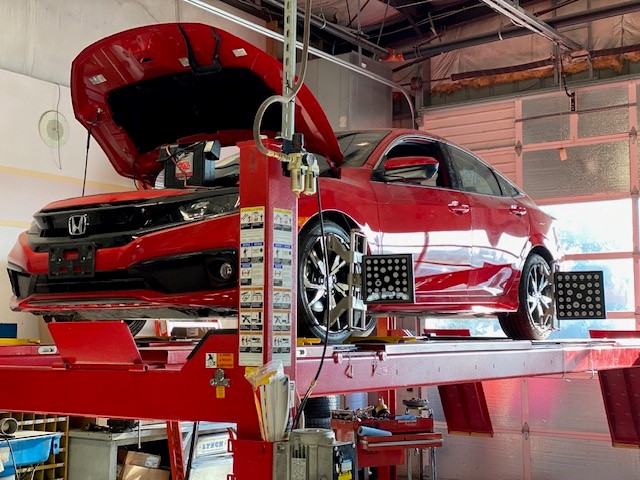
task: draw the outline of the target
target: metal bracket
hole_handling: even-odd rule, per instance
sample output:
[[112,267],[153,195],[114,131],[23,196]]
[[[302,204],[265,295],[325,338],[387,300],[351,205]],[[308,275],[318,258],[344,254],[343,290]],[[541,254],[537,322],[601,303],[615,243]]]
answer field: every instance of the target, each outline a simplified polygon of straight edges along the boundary
[[347,312],[348,320],[348,327],[350,331],[356,330],[360,331],[364,331],[367,323],[366,316],[366,312],[367,308],[363,301],[362,294],[362,283],[361,268],[362,260],[366,247],[366,237],[360,230],[352,229],[350,235],[350,244],[348,249],[334,236],[327,237],[327,248],[338,255],[341,259],[347,263],[349,267],[349,271],[347,280],[348,288],[348,294],[330,310],[330,316],[332,325],[344,312]]

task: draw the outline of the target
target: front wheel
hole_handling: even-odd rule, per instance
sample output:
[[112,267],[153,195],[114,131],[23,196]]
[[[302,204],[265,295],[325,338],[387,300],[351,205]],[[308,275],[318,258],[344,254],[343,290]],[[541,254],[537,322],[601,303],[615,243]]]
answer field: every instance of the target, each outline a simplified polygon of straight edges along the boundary
[[[346,311],[331,322],[327,331],[325,312],[333,308],[344,298],[348,295],[348,279],[349,265],[330,247],[325,261],[322,244],[320,224],[316,224],[301,236],[299,243],[298,288],[298,328],[300,336],[309,334],[321,339],[327,336],[329,344],[340,344],[353,333],[348,329],[348,315]],[[338,225],[332,222],[324,222],[324,228],[325,236],[337,239],[343,246],[348,247],[350,240],[348,233]],[[375,320],[367,316],[367,324],[364,332],[359,332],[359,335],[368,335],[375,324]],[[330,282],[333,286],[327,295],[326,282],[326,275],[329,275]]]
[[552,332],[554,314],[552,277],[550,264],[540,255],[532,253],[526,260],[522,273],[519,288],[519,307],[517,312],[498,315],[501,327],[507,336],[513,339],[536,340],[543,340]]

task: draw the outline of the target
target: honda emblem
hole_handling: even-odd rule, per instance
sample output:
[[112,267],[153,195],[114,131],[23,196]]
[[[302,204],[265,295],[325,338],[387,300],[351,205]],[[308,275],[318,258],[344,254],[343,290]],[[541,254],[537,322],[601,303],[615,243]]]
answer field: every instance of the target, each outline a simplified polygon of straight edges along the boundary
[[68,222],[68,230],[70,235],[75,236],[83,235],[86,233],[88,222],[88,217],[86,213],[81,215],[73,215],[69,217]]

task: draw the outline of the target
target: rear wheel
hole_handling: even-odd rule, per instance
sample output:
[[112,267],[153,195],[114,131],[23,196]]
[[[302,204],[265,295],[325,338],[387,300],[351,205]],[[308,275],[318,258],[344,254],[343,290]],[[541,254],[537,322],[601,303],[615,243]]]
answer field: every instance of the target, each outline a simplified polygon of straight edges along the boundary
[[519,289],[519,308],[517,312],[499,315],[500,325],[507,336],[514,339],[543,340],[551,333],[553,325],[553,292],[551,268],[548,262],[540,255],[532,253],[526,261],[522,273]]
[[[316,224],[301,237],[299,244],[298,287],[298,318],[299,336],[310,335],[323,339],[328,335],[328,342],[332,344],[341,343],[353,333],[348,330],[348,318],[347,311],[331,322],[327,333],[325,311],[334,307],[344,298],[348,295],[348,281],[349,265],[334,251],[328,246],[327,260],[324,259],[320,225]],[[324,227],[325,236],[335,238],[345,247],[349,245],[349,236],[346,231],[333,222],[325,222]],[[370,334],[375,324],[375,320],[367,316],[365,330],[354,333],[358,336],[365,336]],[[326,281],[327,273],[333,286],[327,296]]]

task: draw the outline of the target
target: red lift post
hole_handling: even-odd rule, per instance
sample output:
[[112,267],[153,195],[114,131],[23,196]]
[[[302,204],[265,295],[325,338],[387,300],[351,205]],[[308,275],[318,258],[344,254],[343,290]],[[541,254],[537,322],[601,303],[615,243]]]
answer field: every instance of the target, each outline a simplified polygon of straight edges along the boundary
[[[124,322],[97,322],[53,323],[49,327],[57,347],[17,346],[0,347],[0,383],[11,386],[0,397],[0,410],[42,412],[72,415],[179,421],[212,421],[236,423],[238,439],[231,442],[235,458],[235,480],[253,479],[257,470],[265,480],[272,479],[273,444],[262,440],[252,387],[245,378],[247,366],[240,363],[261,363],[276,358],[288,361],[287,372],[297,383],[297,392],[303,392],[308,388],[320,361],[322,347],[295,347],[295,285],[292,280],[290,310],[281,297],[276,303],[274,294],[289,288],[276,280],[275,268],[282,265],[282,257],[276,257],[276,230],[279,241],[284,238],[282,216],[276,222],[276,214],[291,212],[291,219],[297,219],[295,199],[282,175],[280,163],[259,153],[250,141],[241,145],[241,210],[263,211],[263,262],[258,254],[249,256],[255,279],[263,272],[262,285],[250,283],[245,289],[263,289],[263,305],[253,302],[239,311],[262,311],[262,322],[251,323],[248,332],[263,339],[249,355],[241,355],[243,332],[239,330],[212,331],[196,345],[161,345],[137,348]],[[482,380],[630,368],[638,363],[640,342],[618,342],[614,338],[588,342],[470,341],[434,342],[417,342],[401,345],[369,345],[347,352],[330,347],[314,395],[324,395],[388,391],[406,387],[478,382]],[[291,271],[295,271],[296,250],[291,245]],[[282,315],[289,313],[290,327],[287,331]],[[276,312],[280,317],[278,329],[273,325]],[[292,244],[295,240],[296,224],[292,222]]]

